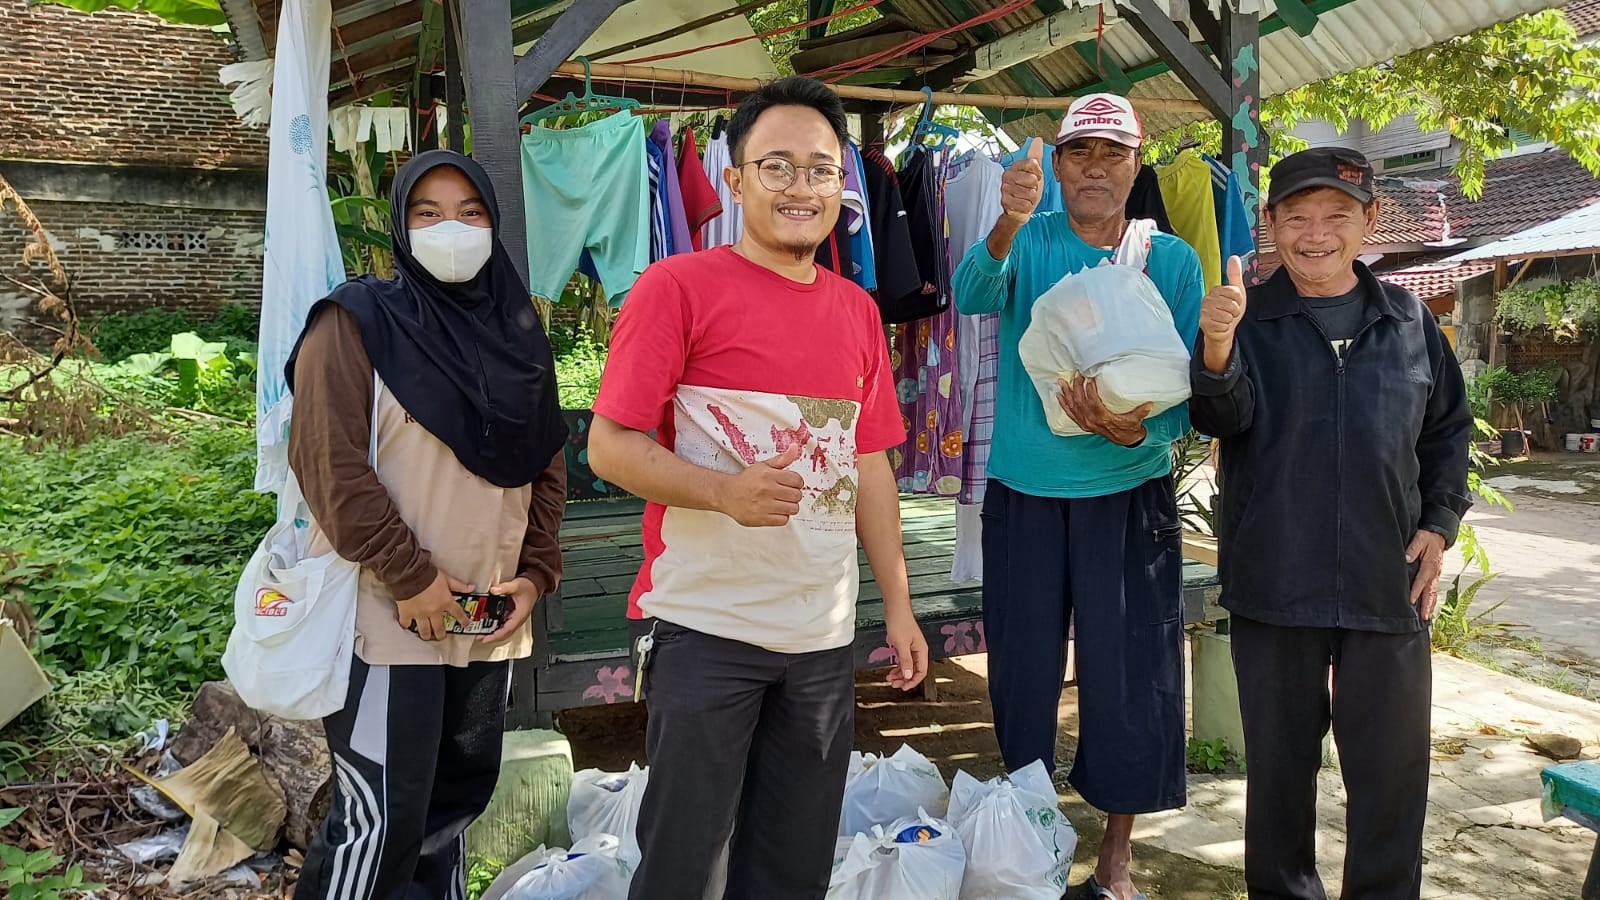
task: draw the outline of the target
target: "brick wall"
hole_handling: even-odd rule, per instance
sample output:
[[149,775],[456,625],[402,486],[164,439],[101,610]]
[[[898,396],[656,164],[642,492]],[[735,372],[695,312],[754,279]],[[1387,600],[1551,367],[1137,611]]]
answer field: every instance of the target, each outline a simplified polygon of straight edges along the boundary
[[27,6],[24,0],[0,0],[0,158],[155,165],[188,168],[265,168],[267,151],[266,129],[247,129],[238,121],[217,74],[220,67],[236,61],[223,37],[207,28],[170,25],[150,15],[109,9],[89,16],[61,6]]
[[[228,302],[258,307],[261,293],[263,214],[256,212],[175,209],[129,204],[38,201],[30,205],[51,235],[52,243],[72,279],[74,301],[84,318],[110,312],[128,312],[151,308],[187,309],[206,316]],[[8,282],[0,281],[0,331],[15,330],[36,342],[41,335],[27,320],[34,317],[30,298]],[[20,263],[25,231],[10,212],[0,218],[0,271],[20,278],[28,275]],[[43,274],[42,265],[31,274]]]

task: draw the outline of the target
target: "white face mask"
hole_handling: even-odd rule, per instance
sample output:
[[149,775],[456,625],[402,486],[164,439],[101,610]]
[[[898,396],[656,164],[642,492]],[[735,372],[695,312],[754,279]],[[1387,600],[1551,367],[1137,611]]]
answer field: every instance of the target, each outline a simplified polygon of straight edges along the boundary
[[454,220],[446,220],[424,228],[413,228],[409,230],[412,255],[427,271],[440,281],[446,283],[462,283],[474,278],[490,258],[493,246],[493,229],[485,227],[477,227]]

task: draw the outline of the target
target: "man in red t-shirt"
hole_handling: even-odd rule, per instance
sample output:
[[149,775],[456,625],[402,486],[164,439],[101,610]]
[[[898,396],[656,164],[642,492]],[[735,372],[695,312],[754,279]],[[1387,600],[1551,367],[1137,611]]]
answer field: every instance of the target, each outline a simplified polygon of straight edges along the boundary
[[912,614],[902,545],[897,486],[885,451],[905,440],[877,305],[858,286],[815,265],[814,252],[835,226],[840,210],[847,119],[837,95],[820,82],[796,76],[764,86],[744,101],[727,130],[733,163],[724,177],[744,216],[744,234],[734,246],[670,257],[651,266],[634,286],[617,324],[588,442],[594,473],[645,498],[644,561],[629,602],[650,710],[647,743],[651,772],[636,833],[643,856],[630,896],[634,900],[697,900],[714,895],[727,849],[726,897],[820,900],[827,891],[853,730],[855,605],[858,591],[857,540],[864,548],[884,599],[888,640],[899,656],[889,682],[908,691],[927,674],[928,645]]

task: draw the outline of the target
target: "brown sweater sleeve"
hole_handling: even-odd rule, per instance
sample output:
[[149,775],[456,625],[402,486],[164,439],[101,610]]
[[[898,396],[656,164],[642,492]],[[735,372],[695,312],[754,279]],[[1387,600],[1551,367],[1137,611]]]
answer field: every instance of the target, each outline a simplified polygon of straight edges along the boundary
[[566,491],[565,447],[553,457],[548,468],[533,482],[527,529],[519,563],[519,576],[529,578],[544,596],[550,594],[559,586],[562,574],[562,557],[559,542],[559,532],[564,515]]
[[373,369],[354,315],[334,304],[327,304],[310,323],[296,363],[289,442],[289,462],[313,516],[340,556],[370,570],[402,600],[420,594],[438,575],[428,553],[402,518],[369,462],[374,384]]

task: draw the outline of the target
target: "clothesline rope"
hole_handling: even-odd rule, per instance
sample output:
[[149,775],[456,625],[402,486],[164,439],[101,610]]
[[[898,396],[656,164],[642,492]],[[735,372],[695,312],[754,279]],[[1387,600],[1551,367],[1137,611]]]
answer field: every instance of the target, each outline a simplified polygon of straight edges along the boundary
[[853,60],[816,70],[807,74],[817,78],[829,73],[835,73],[826,79],[831,83],[872,68],[882,62],[915,52],[945,36],[996,20],[1032,5],[1033,0],[1009,0],[1005,4],[943,29],[909,39],[896,46]]
[[[694,71],[605,63],[591,63],[590,74],[594,79],[686,89],[698,87],[744,93],[757,90],[765,83],[762,79],[732,77]],[[934,105],[945,105],[1042,111],[1067,109],[1078,98],[1074,96],[1043,97],[990,94],[973,94],[935,91],[931,94]],[[921,104],[925,98],[923,92],[835,83],[831,88],[842,97],[899,105]],[[1206,108],[1197,100],[1131,97],[1131,101],[1137,110],[1149,112],[1206,114]],[[557,68],[556,74],[577,78],[584,77],[583,65],[567,61]]]

